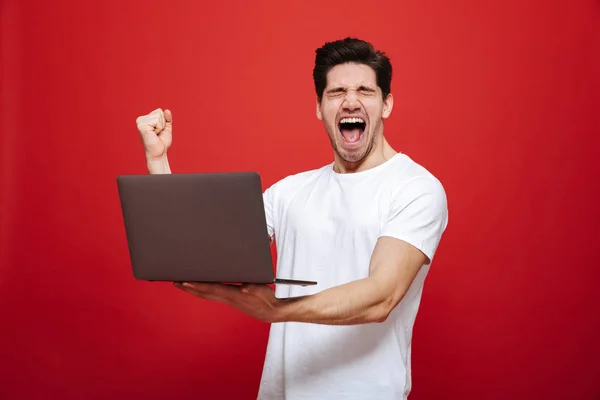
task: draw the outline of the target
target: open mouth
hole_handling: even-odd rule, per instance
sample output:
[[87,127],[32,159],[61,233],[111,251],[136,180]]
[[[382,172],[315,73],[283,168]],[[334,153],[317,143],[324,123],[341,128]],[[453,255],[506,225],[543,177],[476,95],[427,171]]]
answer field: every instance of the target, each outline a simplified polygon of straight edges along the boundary
[[348,143],[357,143],[361,138],[364,132],[366,127],[366,123],[362,118],[358,117],[346,117],[342,118],[338,124],[338,128],[344,140]]

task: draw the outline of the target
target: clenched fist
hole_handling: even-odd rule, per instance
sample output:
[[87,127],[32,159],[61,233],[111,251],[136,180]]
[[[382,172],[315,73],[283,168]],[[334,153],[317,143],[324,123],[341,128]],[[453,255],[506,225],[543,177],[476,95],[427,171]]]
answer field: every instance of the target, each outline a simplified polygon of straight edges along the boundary
[[170,146],[172,142],[172,114],[168,109],[164,111],[159,108],[150,113],[139,117],[136,120],[138,130],[141,136],[148,165],[151,173],[169,173],[170,169],[168,165],[167,156],[167,150]]

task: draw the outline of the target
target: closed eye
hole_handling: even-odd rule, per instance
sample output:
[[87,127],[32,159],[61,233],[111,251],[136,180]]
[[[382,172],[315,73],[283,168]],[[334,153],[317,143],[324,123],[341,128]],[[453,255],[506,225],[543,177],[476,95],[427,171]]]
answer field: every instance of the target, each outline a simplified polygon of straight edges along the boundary
[[373,89],[368,87],[362,86],[358,89],[361,94],[370,95],[374,94],[377,92]]
[[[348,89],[340,87],[336,87],[326,91],[326,94],[330,97],[337,97],[345,93]],[[375,94],[376,90],[372,88],[365,86],[361,86],[357,88],[357,90],[358,94],[367,96],[371,96]]]
[[326,92],[328,96],[335,97],[333,96],[338,96],[345,93],[346,90],[343,88],[335,88],[331,89]]

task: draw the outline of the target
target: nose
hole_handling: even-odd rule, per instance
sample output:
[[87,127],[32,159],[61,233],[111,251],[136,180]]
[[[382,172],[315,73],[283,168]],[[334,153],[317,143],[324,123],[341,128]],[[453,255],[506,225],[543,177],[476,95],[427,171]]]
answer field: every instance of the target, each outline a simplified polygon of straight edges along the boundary
[[358,100],[358,98],[355,91],[351,89],[346,91],[345,99],[343,105],[344,110],[349,111],[355,111],[359,109],[360,109],[360,104]]

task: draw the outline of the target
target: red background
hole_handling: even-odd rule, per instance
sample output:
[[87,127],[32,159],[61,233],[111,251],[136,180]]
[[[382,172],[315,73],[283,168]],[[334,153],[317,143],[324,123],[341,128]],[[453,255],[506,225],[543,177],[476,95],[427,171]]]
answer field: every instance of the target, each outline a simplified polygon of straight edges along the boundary
[[600,123],[600,3],[596,1],[388,1],[301,2],[61,1],[4,0],[1,4],[0,268],[0,399],[143,398],[254,398],[257,391],[269,327],[218,304],[205,303],[167,285],[138,282],[132,278],[116,188],[116,175],[147,172],[135,118],[158,107],[174,110],[174,143],[169,155],[174,172],[257,170],[265,187],[284,176],[331,162],[332,154],[324,130],[315,116],[312,71],[315,49],[325,41],[356,34],[388,52],[394,65],[395,108],[385,130],[392,145],[429,168],[446,185],[451,220],[427,282],[413,342],[414,389],[410,399],[600,399],[600,312],[597,184]]

